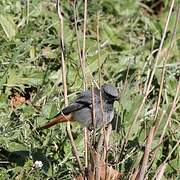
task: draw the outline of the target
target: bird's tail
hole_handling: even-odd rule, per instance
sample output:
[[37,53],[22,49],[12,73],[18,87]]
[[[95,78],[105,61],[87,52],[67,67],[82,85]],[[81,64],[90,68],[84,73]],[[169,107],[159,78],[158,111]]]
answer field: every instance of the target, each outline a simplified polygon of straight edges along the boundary
[[40,127],[39,127],[35,130],[40,130],[49,128],[59,123],[70,121],[73,121],[72,118],[71,114],[67,115],[61,114],[59,114],[56,116],[51,120],[44,125]]

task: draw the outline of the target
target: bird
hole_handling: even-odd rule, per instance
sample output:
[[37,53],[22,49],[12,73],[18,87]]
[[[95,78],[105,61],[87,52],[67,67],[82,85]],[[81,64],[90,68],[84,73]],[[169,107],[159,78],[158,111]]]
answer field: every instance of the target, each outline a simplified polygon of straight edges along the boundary
[[[101,88],[94,87],[93,92],[93,94],[91,90],[82,91],[82,92],[77,94],[77,98],[70,104],[64,108],[51,120],[44,125],[40,127],[37,128],[37,130],[47,129],[56,124],[69,121],[71,122],[75,121],[79,122],[82,127],[86,127],[91,130],[95,127],[99,129],[111,122],[114,116],[114,114],[113,105],[115,101],[119,101],[119,95],[117,89],[113,85],[109,84],[105,84],[100,87]],[[94,117],[95,121],[92,121]],[[95,126],[94,124],[93,122],[95,122]],[[93,114],[94,111],[94,116]]]

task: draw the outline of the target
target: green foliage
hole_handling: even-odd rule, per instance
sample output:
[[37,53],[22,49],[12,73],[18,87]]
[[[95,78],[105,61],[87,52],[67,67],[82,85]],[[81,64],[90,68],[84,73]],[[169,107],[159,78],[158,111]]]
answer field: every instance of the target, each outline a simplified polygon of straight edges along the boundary
[[[50,130],[38,133],[33,130],[37,126],[41,125],[54,116],[64,106],[62,81],[59,44],[60,24],[55,7],[54,1],[44,0],[23,1],[19,0],[0,0],[0,7],[0,132],[0,179],[72,179],[73,175],[79,172],[74,158],[66,131],[66,124],[58,125]],[[146,82],[155,62],[156,53],[150,54],[159,47],[165,22],[170,6],[169,1],[164,0],[162,6],[154,7],[155,0],[136,1],[132,0],[121,1],[115,0],[88,1],[88,11],[86,43],[86,49],[87,55],[86,59],[88,71],[92,73],[96,81],[99,81],[99,69],[101,69],[101,77],[103,82],[110,82],[119,87],[121,94],[121,101],[114,106],[117,113],[115,120],[116,128],[113,132],[110,139],[110,148],[108,160],[118,170],[124,174],[124,179],[128,178],[133,167],[137,167],[142,156],[146,138],[150,129],[154,124],[155,107],[160,87],[163,64],[163,60],[168,50],[176,21],[178,0],[175,4],[168,30],[152,84],[153,88],[140,114],[137,122],[133,127],[129,137],[127,147],[121,152],[122,145],[125,140],[125,136],[142,102],[144,95],[143,89],[147,86]],[[73,100],[74,92],[82,91],[83,77],[79,59],[72,3],[64,0],[62,4],[64,19],[65,54],[66,62],[69,101]],[[160,118],[161,112],[166,111],[153,142],[153,149],[158,145],[158,141],[168,117],[176,91],[179,76],[180,38],[180,29],[178,25],[174,47],[170,51],[167,59],[164,84],[159,110],[158,118]],[[157,169],[167,156],[179,139],[179,134],[178,130],[180,113],[179,109],[179,101],[176,110],[172,115],[171,122],[165,133],[167,139],[161,145],[156,157],[148,173],[149,179],[156,173]],[[177,178],[178,174],[177,170],[179,161],[179,156],[177,148],[168,160],[168,164],[164,175],[165,179]],[[73,134],[82,162],[84,162],[83,145],[83,133],[79,125],[75,123],[73,127]],[[78,17],[78,29],[81,49],[83,42],[83,0],[78,0],[76,6]],[[98,15],[99,13],[100,47],[100,52],[98,52],[97,31]],[[35,168],[35,161],[41,161],[43,164],[42,168]],[[97,61],[100,53],[100,63]],[[88,80],[90,78],[87,71]]]

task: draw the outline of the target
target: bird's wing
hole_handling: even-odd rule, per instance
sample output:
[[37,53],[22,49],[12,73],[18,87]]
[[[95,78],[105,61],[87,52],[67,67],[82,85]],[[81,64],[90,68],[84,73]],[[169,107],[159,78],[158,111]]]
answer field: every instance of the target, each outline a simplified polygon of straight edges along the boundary
[[89,91],[85,91],[83,92],[78,94],[77,98],[76,98],[75,102],[62,109],[61,112],[58,113],[54,118],[60,115],[61,114],[62,114],[66,115],[70,113],[81,109],[85,107],[89,107],[92,103],[92,101],[91,92]]
[[92,103],[92,97],[91,92],[87,90],[88,91],[85,91],[81,93],[79,93],[76,100],[74,101],[77,103],[83,104],[86,105],[91,105]]
[[60,114],[62,114],[66,115],[72,112],[82,109],[84,106],[85,108],[85,104],[79,103],[75,103],[77,102],[73,103],[62,109],[61,111],[57,116]]
[[[63,113],[65,115],[69,114],[70,113],[81,109],[85,107],[87,107],[91,108],[92,106],[92,94],[90,90],[88,90],[77,94],[77,98],[76,98],[75,102],[69,105],[63,109],[62,109],[60,113],[59,113],[54,117],[56,117]],[[99,91],[96,87],[94,90],[94,97],[96,102],[99,101]]]

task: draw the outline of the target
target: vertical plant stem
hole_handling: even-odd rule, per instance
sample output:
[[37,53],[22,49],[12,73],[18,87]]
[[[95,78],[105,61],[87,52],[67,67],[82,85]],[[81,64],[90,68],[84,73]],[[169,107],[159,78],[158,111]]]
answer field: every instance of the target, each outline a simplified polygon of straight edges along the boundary
[[[102,156],[103,154],[103,159],[106,160],[106,158],[108,147],[108,142],[109,138],[107,138],[106,133],[105,127],[104,114],[103,103],[101,91],[100,92],[100,104],[101,112],[99,113],[102,113],[103,128],[102,130],[103,136],[100,136],[100,139],[98,143],[98,146],[102,146],[104,141],[104,148],[102,154],[103,152]],[[97,16],[97,28],[96,26],[97,41],[98,57],[98,63],[99,79],[99,84],[100,88],[102,84],[101,73],[102,73],[101,70],[101,62],[100,45],[100,29],[99,25],[100,19],[100,14],[98,9]],[[96,180],[99,180],[100,178],[99,171],[97,171],[96,174]],[[105,178],[106,176],[107,170],[105,173]],[[108,131],[109,133],[111,132],[109,131]],[[104,139],[101,139],[102,138]]]
[[178,141],[173,148],[166,158],[164,162],[164,164],[167,163],[167,162],[171,156],[172,154],[176,149],[177,148],[179,147],[180,141],[179,139]]
[[157,131],[162,121],[165,114],[165,111],[163,110],[161,115],[159,119],[159,120],[156,121],[155,127],[154,136],[156,136]]
[[95,101],[94,90],[94,86],[93,81],[91,86],[92,88],[92,102],[93,116],[92,114],[93,118],[93,141],[92,142],[94,143],[92,143],[95,148],[96,140],[96,121],[95,106]]
[[104,155],[103,153],[104,160],[108,159],[106,158],[107,156],[107,152],[109,143],[110,135],[112,130],[112,126],[113,125],[109,124],[106,132],[104,133],[106,133],[105,140],[106,144],[106,148],[104,150]]
[[152,180],[156,180],[154,179],[158,180],[162,180],[163,177],[162,177],[167,166],[167,164],[163,164],[165,163],[161,164],[157,171],[155,175],[152,179]]
[[163,139],[167,128],[170,122],[171,118],[172,115],[175,110],[175,109],[177,102],[178,97],[180,89],[180,78],[179,76],[178,86],[177,84],[176,92],[173,102],[172,106],[170,111],[165,125],[162,133],[160,138],[159,142],[160,144]]
[[160,104],[162,92],[164,83],[165,75],[166,68],[166,64],[168,60],[169,55],[174,45],[175,41],[174,41],[176,37],[176,32],[178,25],[180,17],[180,6],[179,4],[177,13],[176,17],[176,21],[174,27],[173,32],[170,43],[169,48],[168,47],[167,53],[163,60],[163,67],[161,75],[161,79],[160,88],[159,92],[158,99],[156,106],[156,110],[154,120],[156,120],[158,112],[158,109]]
[[[83,33],[83,42],[82,57],[82,66],[83,78],[84,76],[83,82],[84,90],[88,89],[87,88],[86,70],[86,33],[87,17],[87,0],[85,0],[84,3],[84,18]],[[88,167],[88,139],[89,141],[88,134],[88,130],[85,126],[84,131],[84,137],[85,153],[85,169],[89,168]],[[87,177],[84,178],[87,179]]]
[[[179,80],[176,90],[176,92],[173,102],[171,109],[169,113],[169,115],[166,122],[164,127],[163,130],[163,131],[160,138],[158,143],[157,148],[154,153],[151,160],[150,165],[150,166],[152,165],[155,158],[159,149],[160,149],[160,144],[162,144],[165,133],[168,126],[170,122],[171,118],[172,115],[175,110],[176,104],[178,103],[177,100],[178,102],[178,97],[180,89],[180,77]],[[154,137],[155,135],[157,129],[155,129],[154,133]],[[164,112],[162,115],[164,116]]]
[[[158,100],[156,106],[156,110],[154,120],[156,120],[155,130],[154,135],[155,136],[160,124],[162,119],[163,119],[165,112],[166,111],[163,111],[162,116],[161,115],[159,122],[157,118],[158,112],[158,106],[159,108],[162,92],[162,91],[164,83],[166,67],[166,63],[167,63],[170,52],[172,49],[173,48],[176,36],[176,33],[180,17],[180,6],[179,4],[177,12],[176,19],[174,27],[173,32],[170,43],[167,53],[163,60],[163,67],[161,75],[161,79],[160,88],[158,96]],[[153,154],[153,158],[152,156],[151,161],[150,166],[151,166],[155,158],[160,147],[158,147]],[[160,145],[162,141],[162,138],[160,138],[158,145]]]
[[168,155],[165,160],[157,169],[157,171],[154,176],[153,179],[153,180],[157,179],[155,180],[161,180],[167,165],[167,161],[168,161],[172,154],[178,147],[180,143],[180,140],[179,140]]
[[174,5],[174,0],[172,0],[171,3],[170,9],[167,18],[164,29],[162,38],[160,44],[158,52],[156,57],[154,66],[150,76],[146,91],[144,97],[135,117],[133,121],[130,126],[125,139],[125,147],[126,147],[129,137],[131,131],[133,126],[136,122],[143,107],[148,96],[150,91],[151,85],[155,72],[160,56],[161,52],[164,42],[166,36],[167,30],[172,12]]
[[[155,138],[158,129],[162,121],[165,114],[165,111],[163,111],[159,119],[159,121],[156,121],[154,132],[154,135],[153,135]],[[157,154],[157,152],[160,147],[161,146],[157,147],[157,149],[155,149],[155,151],[152,156],[151,158],[151,162],[148,164],[150,164],[149,167],[149,169],[152,165]],[[160,145],[159,143],[158,145]]]
[[137,180],[143,180],[148,166],[147,167],[150,152],[151,150],[152,143],[154,134],[154,127],[150,130],[149,134],[146,144],[145,151],[143,157],[143,159],[141,167],[139,171]]
[[[81,53],[80,40],[79,31],[78,33],[77,17],[76,2],[77,1],[74,1],[73,6],[74,18],[75,28],[77,43],[78,52],[80,61],[81,68],[83,76],[83,89],[86,90],[87,88],[86,70],[86,33],[87,15],[87,0],[85,0],[84,5],[84,17],[83,34],[83,42],[82,55]],[[89,139],[88,130],[87,128],[84,128],[84,140],[85,158],[85,170],[87,169],[88,165],[88,143]],[[87,180],[87,177],[85,177],[86,178]],[[86,172],[85,175],[86,176]]]
[[27,0],[27,2],[26,7],[27,5],[26,10],[27,8],[26,13],[26,24],[30,23],[29,22],[29,10],[30,4],[29,0]]
[[96,27],[97,34],[96,32],[97,36],[97,42],[98,56],[98,66],[99,80],[99,85],[101,88],[101,82],[102,84],[101,79],[101,62],[100,58],[101,54],[100,53],[100,26],[99,28],[100,17],[99,10],[97,13],[97,29]]
[[[63,17],[61,11],[62,13],[60,2],[60,0],[57,0],[56,2],[56,6],[58,14],[58,16],[60,20],[61,29],[60,30],[60,40],[61,56],[62,73],[63,86],[64,90],[64,94],[65,106],[69,105],[68,104],[67,91],[66,74],[66,69],[64,49],[64,22]],[[71,134],[70,122],[67,122],[67,132],[70,139],[71,145],[77,161],[80,169],[82,173],[83,169],[82,164],[81,164],[77,149],[75,143],[73,139],[72,132]]]
[[[79,58],[82,72],[83,74],[83,79],[85,79],[84,73],[85,75],[83,68],[83,62],[81,53],[80,40],[78,28],[77,21],[77,12],[76,5],[76,1],[73,2],[73,8],[74,18],[74,22],[75,26],[74,24],[76,35],[76,39],[78,51]],[[85,83],[84,86],[85,88]]]
[[86,71],[86,33],[87,17],[87,0],[85,0],[84,3],[84,18],[83,33],[83,42],[82,57],[82,65],[83,69],[82,67],[84,78],[83,83],[84,81],[84,90],[86,90],[87,86]]
[[[96,31],[97,38],[97,42],[98,56],[98,66],[99,80],[99,87],[101,87],[101,74],[100,59],[100,45],[99,30],[99,12],[97,12],[97,25],[96,29],[97,33]],[[99,168],[95,168],[95,180],[100,180],[100,177]],[[96,166],[99,167],[99,165],[100,157],[98,156],[96,156],[95,161]],[[95,128],[94,134],[96,133],[96,129]]]

